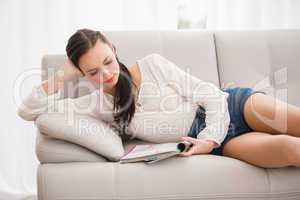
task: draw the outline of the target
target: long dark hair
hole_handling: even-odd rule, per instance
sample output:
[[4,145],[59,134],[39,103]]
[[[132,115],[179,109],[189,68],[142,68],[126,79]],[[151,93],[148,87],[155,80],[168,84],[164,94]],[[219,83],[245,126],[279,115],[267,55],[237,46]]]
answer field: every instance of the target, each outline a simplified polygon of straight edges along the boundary
[[[136,109],[135,104],[135,96],[132,89],[132,86],[136,86],[132,80],[132,77],[127,68],[122,62],[120,62],[118,57],[116,54],[116,58],[120,68],[120,73],[117,84],[116,84],[114,100],[114,121],[122,128],[121,131],[125,132],[128,125],[131,121],[134,115]],[[104,43],[108,45],[115,51],[116,49],[114,45],[110,42],[106,36],[99,31],[88,29],[78,29],[69,39],[66,48],[67,55],[76,68],[77,68],[83,73],[79,66],[79,61],[80,57],[96,44],[97,40],[100,39]]]

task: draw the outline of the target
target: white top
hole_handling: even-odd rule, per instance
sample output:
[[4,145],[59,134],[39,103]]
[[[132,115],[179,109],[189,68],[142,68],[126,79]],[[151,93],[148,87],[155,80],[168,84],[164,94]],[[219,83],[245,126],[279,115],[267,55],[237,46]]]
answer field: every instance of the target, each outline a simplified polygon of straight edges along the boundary
[[[181,69],[172,62],[161,55],[153,53],[142,58],[136,61],[141,72],[142,79],[141,86],[137,99],[136,106],[136,112],[128,128],[128,130],[133,136],[147,141],[158,142],[174,142],[179,141],[181,136],[186,136],[191,126],[195,116],[198,105],[202,105],[206,111],[206,126],[197,137],[204,139],[209,139],[215,141],[219,146],[225,138],[229,127],[230,118],[227,101],[228,93],[221,90],[212,83],[201,80],[187,73]],[[40,114],[47,112],[74,112],[89,115],[107,122],[113,125],[113,96],[100,89],[94,91],[90,94],[73,99],[71,98],[63,98],[61,90],[54,94],[47,96],[41,85],[33,87],[32,91],[24,100],[18,111],[19,116],[26,120],[34,121]]]

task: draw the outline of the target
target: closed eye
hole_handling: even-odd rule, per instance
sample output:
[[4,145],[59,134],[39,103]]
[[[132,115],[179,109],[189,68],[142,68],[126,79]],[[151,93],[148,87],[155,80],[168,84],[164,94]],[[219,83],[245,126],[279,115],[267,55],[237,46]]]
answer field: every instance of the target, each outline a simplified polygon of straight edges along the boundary
[[113,61],[109,61],[106,65],[113,63],[111,62]]
[[93,76],[97,74],[98,72],[98,70],[92,73],[89,74],[92,76]]
[[[95,70],[95,71],[89,74],[92,76],[93,76],[97,74],[99,70]],[[109,61],[109,62],[105,64],[108,65],[112,63],[112,61]]]

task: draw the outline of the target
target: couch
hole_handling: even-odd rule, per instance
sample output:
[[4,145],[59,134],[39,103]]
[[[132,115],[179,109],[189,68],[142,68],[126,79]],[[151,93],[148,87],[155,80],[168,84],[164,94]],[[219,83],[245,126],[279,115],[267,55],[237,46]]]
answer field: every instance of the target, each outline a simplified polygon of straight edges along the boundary
[[[100,155],[78,145],[48,137],[37,130],[36,149],[36,154],[40,162],[37,173],[38,191],[38,200],[68,199],[72,200],[123,199],[227,199],[279,199],[300,199],[300,169],[295,167],[276,168],[270,169],[260,168],[239,160],[223,156],[207,155],[195,155],[188,157],[175,157],[150,165],[142,163],[119,164],[108,160]],[[300,99],[298,95],[300,82],[299,76],[300,72],[300,30],[242,30],[238,31],[162,30],[158,31],[148,30],[144,31],[108,31],[104,32],[116,46],[120,60],[127,66],[134,64],[135,60],[151,53],[158,53],[175,62],[178,66],[190,69],[190,73],[204,80],[212,82],[221,87],[235,86],[248,87],[262,90],[273,96],[287,101],[292,104],[300,106]],[[42,60],[42,80],[47,79],[49,69],[56,71],[66,59],[66,55],[45,55]],[[74,98],[89,93],[79,86],[86,81],[82,78],[73,82],[78,85],[76,92],[68,93],[66,97]],[[125,152],[135,144],[145,144],[149,143],[135,138],[124,143]]]

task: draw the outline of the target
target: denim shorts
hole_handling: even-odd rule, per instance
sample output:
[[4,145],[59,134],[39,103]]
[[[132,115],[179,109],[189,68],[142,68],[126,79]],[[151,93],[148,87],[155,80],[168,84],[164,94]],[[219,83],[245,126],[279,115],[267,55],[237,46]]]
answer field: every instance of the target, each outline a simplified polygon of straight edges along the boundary
[[[255,93],[261,93],[266,95],[266,93],[262,91],[256,90],[251,89],[253,88],[245,87],[235,87],[231,88],[221,89],[223,91],[229,93],[229,95],[227,99],[229,112],[230,116],[230,123],[227,134],[225,138],[220,147],[214,149],[210,154],[223,156],[223,151],[224,145],[231,139],[235,137],[239,136],[245,133],[253,131],[248,125],[244,117],[244,106],[246,101],[248,97]],[[196,114],[193,122],[188,133],[188,136],[196,138],[199,133],[200,135],[202,130],[206,127],[205,120],[205,109],[200,105],[196,112]]]

